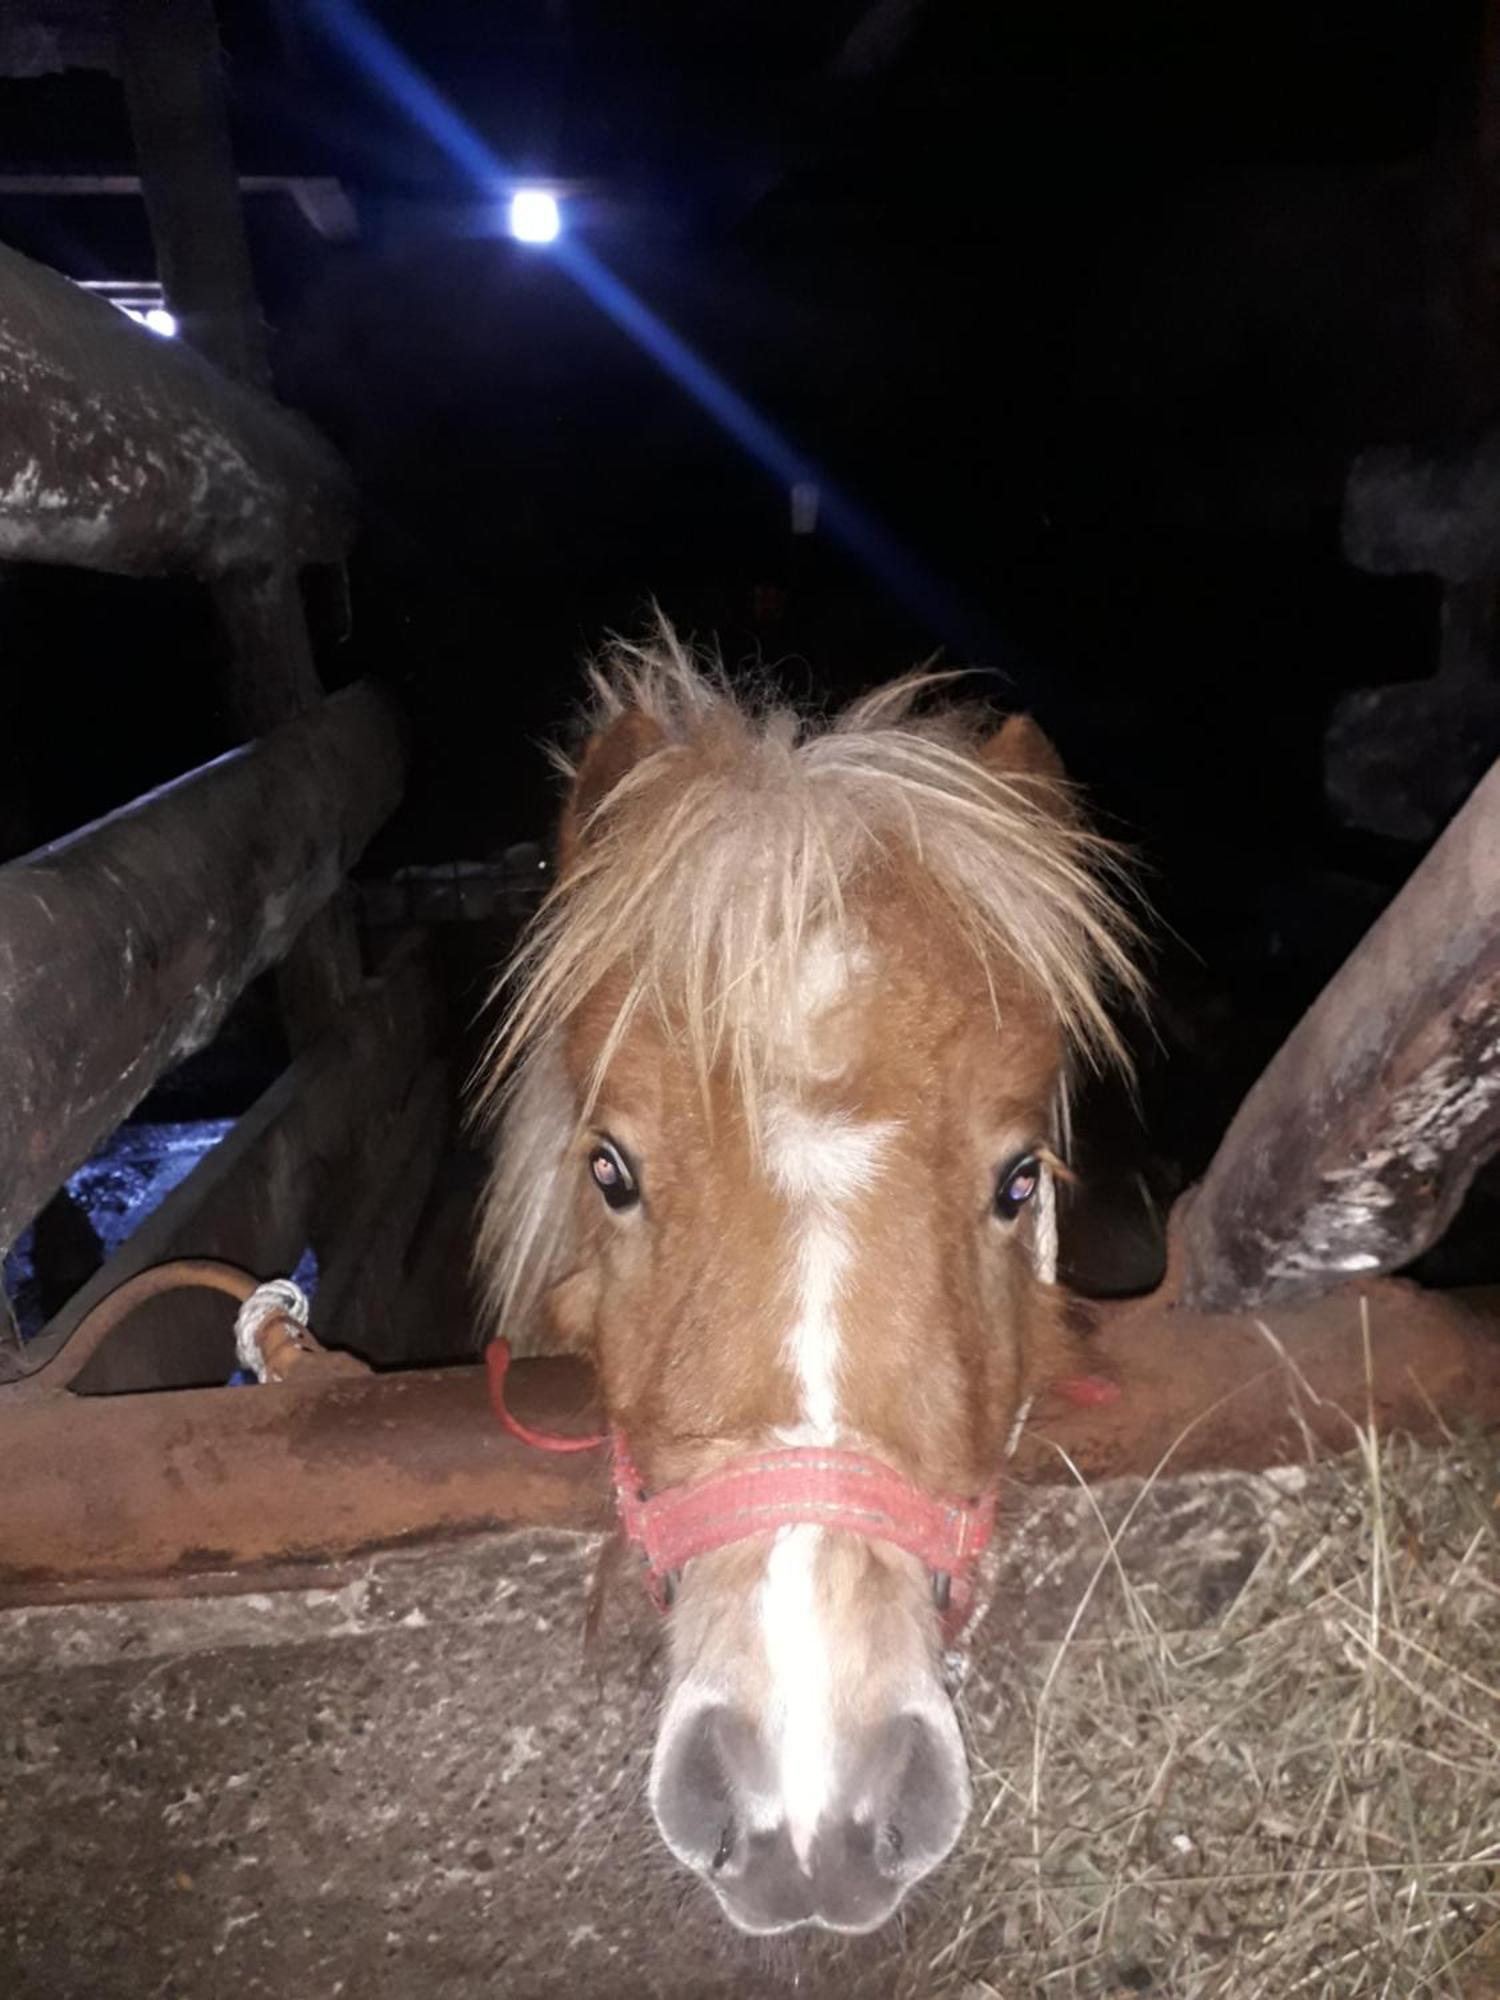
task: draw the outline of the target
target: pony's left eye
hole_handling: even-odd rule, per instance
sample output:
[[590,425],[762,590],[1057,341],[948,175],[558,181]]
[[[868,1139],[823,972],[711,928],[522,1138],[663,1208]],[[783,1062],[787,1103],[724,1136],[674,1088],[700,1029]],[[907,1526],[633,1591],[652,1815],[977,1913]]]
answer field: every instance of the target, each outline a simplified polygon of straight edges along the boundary
[[1037,1156],[1028,1154],[1004,1169],[997,1180],[994,1207],[995,1214],[1003,1221],[1012,1221],[1037,1192],[1042,1172],[1041,1163]]
[[614,1141],[603,1137],[593,1145],[587,1158],[590,1176],[610,1209],[616,1211],[628,1210],[640,1201],[640,1191],[636,1176],[627,1155]]

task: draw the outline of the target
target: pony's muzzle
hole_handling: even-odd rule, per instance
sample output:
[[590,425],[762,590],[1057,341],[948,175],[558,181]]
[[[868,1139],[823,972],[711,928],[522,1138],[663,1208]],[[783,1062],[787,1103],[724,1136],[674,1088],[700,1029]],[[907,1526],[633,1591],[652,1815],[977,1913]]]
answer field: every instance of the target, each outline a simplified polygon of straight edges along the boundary
[[711,1706],[666,1727],[655,1761],[652,1802],[662,1834],[674,1854],[711,1884],[729,1918],[744,1931],[766,1935],[809,1923],[846,1933],[872,1930],[893,1913],[910,1887],[945,1858],[961,1830],[969,1805],[969,1783],[958,1729],[947,1706],[900,1712],[879,1725],[839,1760],[847,1774],[811,1829],[792,1830],[776,1796],[772,1760],[751,1719],[728,1706]]

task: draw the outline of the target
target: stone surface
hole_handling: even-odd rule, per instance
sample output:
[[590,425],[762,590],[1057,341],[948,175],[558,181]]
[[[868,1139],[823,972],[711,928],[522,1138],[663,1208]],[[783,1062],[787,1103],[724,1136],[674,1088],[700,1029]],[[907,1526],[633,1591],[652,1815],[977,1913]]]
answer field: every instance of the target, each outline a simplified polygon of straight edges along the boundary
[[396,2000],[396,1996],[707,1995],[780,1987],[788,1951],[740,1941],[659,1846],[643,1797],[655,1685],[651,1630],[628,1612],[588,1663],[581,1632],[595,1539],[536,1532],[374,1562],[343,1589],[16,1612],[0,1617],[0,1979],[7,2000],[205,2000],[218,1995]]
[[[643,1797],[658,1676],[658,1623],[629,1577],[609,1600],[587,1659],[582,1635],[598,1537],[533,1530],[373,1559],[341,1588],[0,1613],[0,1988],[6,2000],[500,2000],[689,2000],[795,1995],[801,2000],[873,2000],[921,1992],[938,1940],[962,1925],[961,1887],[944,1900],[942,1872],[913,1899],[910,1917],[862,1940],[804,1934],[771,1943],[741,1938],[661,1847]],[[1140,1485],[1116,1481],[1088,1498],[1060,1489],[1016,1501],[993,1590],[1006,1611],[982,1631],[966,1725],[977,1756],[993,1756],[1003,1721],[992,1697],[1016,1648],[1062,1636],[1085,1594],[1091,1622],[1105,1616],[1111,1576],[1094,1590],[1098,1524],[1129,1512]],[[1179,1627],[1208,1623],[1242,1584],[1265,1534],[1267,1482],[1236,1474],[1160,1483],[1133,1531],[1161,1610]],[[1009,1841],[1002,1821],[968,1838]]]

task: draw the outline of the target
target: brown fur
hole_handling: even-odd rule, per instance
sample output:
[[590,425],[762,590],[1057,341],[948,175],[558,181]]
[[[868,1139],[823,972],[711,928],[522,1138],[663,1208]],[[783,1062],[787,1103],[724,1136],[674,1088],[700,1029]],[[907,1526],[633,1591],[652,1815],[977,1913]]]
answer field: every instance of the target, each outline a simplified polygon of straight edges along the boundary
[[[509,1004],[491,1059],[488,1094],[507,1114],[477,1259],[505,1331],[522,1346],[534,1340],[541,1298],[579,1266],[573,1234],[580,1221],[578,1142],[597,1096],[635,1026],[671,1050],[708,1110],[726,1091],[754,1145],[756,1106],[798,1031],[800,964],[812,934],[842,924],[851,899],[872,910],[896,896],[908,915],[892,945],[934,965],[943,956],[974,1010],[1003,1030],[1006,1011],[1051,1022],[1059,1075],[1067,1048],[1093,1061],[1120,1053],[1105,1003],[1109,985],[1139,990],[1128,949],[1133,933],[1110,892],[1118,857],[1085,829],[1050,745],[1029,718],[1012,717],[998,731],[960,710],[917,716],[912,707],[932,677],[884,688],[817,733],[786,711],[743,703],[663,630],[654,649],[620,648],[597,677],[597,723],[575,771],[561,833],[559,885],[504,982]],[[847,1011],[818,1032],[890,1039],[878,1011],[863,1028]],[[1024,1039],[1009,1034],[1002,1061],[1014,1063]],[[577,1326],[578,1313],[554,1312],[557,1331]]]
[[[669,1487],[810,1425],[816,1383],[797,1331],[813,1257],[834,1299],[807,1339],[831,1375],[837,1441],[881,1456],[926,1490],[973,1496],[997,1481],[1015,1417],[1070,1341],[1067,1300],[1042,1266],[1040,1201],[1008,1223],[995,1214],[996,1178],[1010,1161],[1055,1145],[1070,1054],[1102,1060],[1119,1048],[1104,1004],[1110,982],[1134,989],[1127,924],[1108,893],[1115,856],[1088,833],[1047,739],[1024,717],[993,730],[956,710],[916,717],[917,682],[882,691],[818,734],[782,710],[751,708],[662,633],[651,651],[621,651],[599,682],[596,725],[571,780],[557,889],[518,961],[493,1066],[508,1110],[479,1256],[507,1333],[587,1350],[648,1487]],[[835,1758],[937,1687],[938,1627],[921,1564],[880,1544],[832,1532],[813,1539],[792,1624],[811,1601],[835,1662]],[[674,1689],[706,1688],[760,1725],[774,1726],[774,1636],[760,1615],[772,1546],[761,1536],[689,1563],[670,1625]],[[829,1224],[794,1174],[845,1134],[876,1164],[840,1189]],[[622,1214],[609,1211],[587,1173],[589,1150],[607,1135],[635,1162],[643,1200]]]

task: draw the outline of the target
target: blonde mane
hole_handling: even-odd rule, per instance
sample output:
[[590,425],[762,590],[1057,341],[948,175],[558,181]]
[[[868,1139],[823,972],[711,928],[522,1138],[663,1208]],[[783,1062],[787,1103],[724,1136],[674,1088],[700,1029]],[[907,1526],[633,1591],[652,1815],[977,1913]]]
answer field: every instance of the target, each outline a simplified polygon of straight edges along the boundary
[[[499,984],[504,1013],[486,1062],[485,1100],[505,1117],[476,1257],[492,1303],[508,1333],[523,1332],[543,1292],[569,1268],[570,1150],[616,1048],[643,1009],[675,1024],[701,1083],[723,1068],[750,1105],[763,1091],[771,1051],[799,1012],[807,940],[841,918],[848,889],[864,869],[897,852],[914,862],[931,894],[932,922],[955,927],[988,975],[1018,963],[1056,1015],[1073,1054],[1089,1066],[1124,1060],[1110,999],[1140,993],[1119,851],[1058,806],[1056,782],[994,769],[977,754],[989,719],[956,707],[919,713],[919,698],[952,676],[915,673],[858,701],[824,724],[731,688],[719,664],[693,655],[664,623],[648,645],[616,644],[592,672],[591,736],[630,715],[642,719],[652,745],[595,803],[571,859]],[[580,1103],[564,1071],[559,1040],[570,1018],[605,978],[625,974],[622,1003]]]

